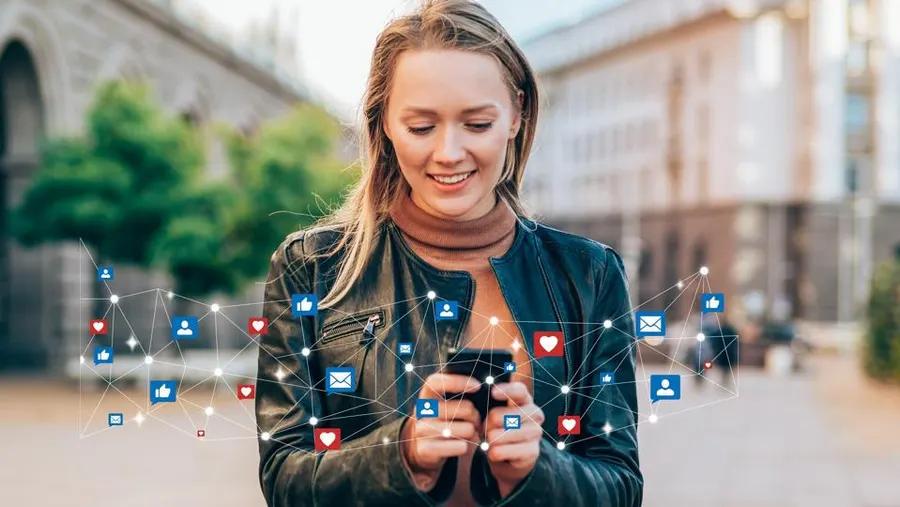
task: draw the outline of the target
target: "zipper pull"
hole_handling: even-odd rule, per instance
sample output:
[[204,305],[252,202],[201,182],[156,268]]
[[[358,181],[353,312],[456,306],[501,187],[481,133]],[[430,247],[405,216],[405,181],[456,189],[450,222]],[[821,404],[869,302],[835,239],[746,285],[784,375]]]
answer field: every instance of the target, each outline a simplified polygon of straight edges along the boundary
[[374,332],[374,328],[376,324],[380,319],[377,314],[369,317],[367,322],[363,331],[363,337],[360,343],[361,345],[368,346],[376,339]]

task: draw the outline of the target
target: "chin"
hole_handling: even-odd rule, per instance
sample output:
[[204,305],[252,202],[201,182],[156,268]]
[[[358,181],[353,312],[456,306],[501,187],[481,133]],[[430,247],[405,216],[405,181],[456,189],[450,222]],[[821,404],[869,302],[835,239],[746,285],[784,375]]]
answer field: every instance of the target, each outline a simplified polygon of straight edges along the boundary
[[463,217],[473,211],[477,205],[479,201],[475,196],[463,196],[450,198],[446,197],[433,197],[426,200],[426,204],[434,211],[446,217],[455,218]]

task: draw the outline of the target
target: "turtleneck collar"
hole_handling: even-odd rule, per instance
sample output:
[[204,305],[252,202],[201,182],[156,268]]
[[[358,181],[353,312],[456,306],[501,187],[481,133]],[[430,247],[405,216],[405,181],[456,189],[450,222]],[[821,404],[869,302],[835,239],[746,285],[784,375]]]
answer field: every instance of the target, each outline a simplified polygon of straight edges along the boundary
[[495,247],[503,245],[508,248],[515,230],[516,216],[512,210],[504,201],[498,198],[494,207],[484,216],[469,220],[458,221],[441,218],[429,214],[416,205],[408,194],[404,193],[391,209],[390,215],[394,222],[405,235],[427,247],[448,250],[495,250]]

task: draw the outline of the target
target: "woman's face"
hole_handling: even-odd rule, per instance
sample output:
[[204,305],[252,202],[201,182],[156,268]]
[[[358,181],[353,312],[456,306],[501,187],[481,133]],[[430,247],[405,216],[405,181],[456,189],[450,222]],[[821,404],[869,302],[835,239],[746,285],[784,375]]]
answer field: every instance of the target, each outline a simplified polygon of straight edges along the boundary
[[517,135],[520,124],[519,104],[514,105],[499,64],[488,55],[458,50],[416,50],[403,52],[399,57],[393,76],[384,128],[393,145],[402,174],[410,186],[413,201],[429,214],[446,219],[466,220],[480,217],[490,211],[495,203],[494,189],[499,180],[505,160],[507,143]]

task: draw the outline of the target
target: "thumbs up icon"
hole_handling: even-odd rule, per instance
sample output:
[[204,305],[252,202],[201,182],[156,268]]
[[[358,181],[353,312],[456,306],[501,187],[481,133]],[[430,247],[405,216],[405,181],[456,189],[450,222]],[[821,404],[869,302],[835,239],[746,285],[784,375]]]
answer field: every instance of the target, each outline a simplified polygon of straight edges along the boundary
[[173,380],[151,380],[150,385],[150,397],[151,405],[160,402],[176,402],[176,391],[177,381]]
[[292,297],[292,308],[291,306],[292,313],[295,317],[306,316],[313,316],[317,314],[317,296],[314,294],[293,294]]
[[724,311],[724,294],[720,293],[706,293],[701,295],[701,312],[720,313]]
[[168,386],[167,384],[163,384],[158,388],[156,390],[156,397],[159,398],[167,398],[170,396],[171,390]]
[[112,347],[100,346],[95,349],[94,360],[94,365],[103,364],[109,364],[113,363],[113,351]]

